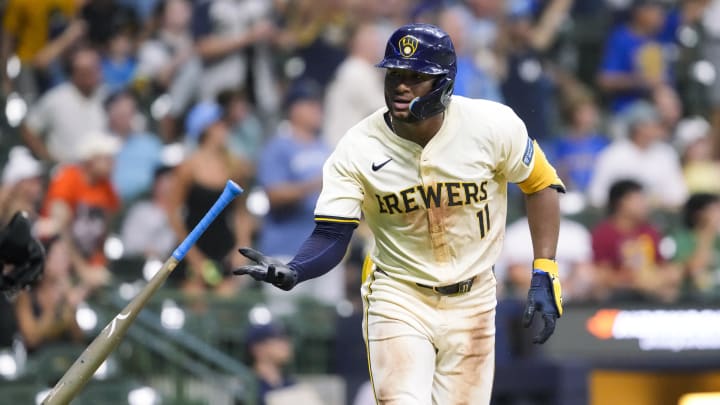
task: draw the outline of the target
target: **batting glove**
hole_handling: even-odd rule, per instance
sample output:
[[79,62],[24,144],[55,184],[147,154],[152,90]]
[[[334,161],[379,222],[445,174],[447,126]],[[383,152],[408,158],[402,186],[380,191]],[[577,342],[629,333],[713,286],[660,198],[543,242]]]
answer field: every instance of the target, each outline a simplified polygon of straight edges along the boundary
[[530,326],[536,311],[541,312],[544,323],[544,327],[533,339],[533,343],[543,344],[553,334],[555,327],[556,321],[562,314],[562,294],[561,287],[558,275],[558,268],[557,264],[554,260],[546,259],[536,259],[533,263],[533,273],[526,306],[523,319],[523,326],[526,328]]
[[242,266],[232,272],[236,275],[249,275],[256,280],[266,282],[286,291],[291,290],[297,283],[298,276],[296,271],[284,264],[272,258],[270,258],[255,250],[250,248],[240,248],[239,252],[244,256],[256,263],[254,264]]

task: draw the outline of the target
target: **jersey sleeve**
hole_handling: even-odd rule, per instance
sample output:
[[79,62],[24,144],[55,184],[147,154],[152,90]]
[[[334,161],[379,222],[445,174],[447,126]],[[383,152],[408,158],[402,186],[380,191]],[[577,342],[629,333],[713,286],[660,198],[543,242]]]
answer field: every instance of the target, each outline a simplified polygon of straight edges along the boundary
[[361,215],[361,208],[364,194],[362,184],[349,158],[349,154],[344,152],[346,143],[341,141],[337,148],[326,161],[323,168],[323,182],[322,189],[315,208],[315,221],[323,222],[359,223]]
[[525,194],[531,194],[551,186],[564,192],[565,188],[554,167],[550,164],[541,148],[528,134],[525,124],[514,112],[510,112],[508,119],[504,122],[497,134],[500,147],[498,153],[500,160],[497,165],[503,176],[510,182],[516,183]]

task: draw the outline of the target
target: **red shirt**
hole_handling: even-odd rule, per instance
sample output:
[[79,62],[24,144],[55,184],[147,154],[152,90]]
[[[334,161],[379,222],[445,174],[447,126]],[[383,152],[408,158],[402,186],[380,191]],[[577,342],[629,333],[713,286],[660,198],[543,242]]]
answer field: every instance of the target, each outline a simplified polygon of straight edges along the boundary
[[661,237],[660,233],[650,224],[642,224],[631,230],[620,230],[612,221],[605,221],[596,226],[592,233],[592,244],[594,261],[609,264],[617,271],[624,269],[641,270],[651,268],[664,260],[659,251],[659,245]]

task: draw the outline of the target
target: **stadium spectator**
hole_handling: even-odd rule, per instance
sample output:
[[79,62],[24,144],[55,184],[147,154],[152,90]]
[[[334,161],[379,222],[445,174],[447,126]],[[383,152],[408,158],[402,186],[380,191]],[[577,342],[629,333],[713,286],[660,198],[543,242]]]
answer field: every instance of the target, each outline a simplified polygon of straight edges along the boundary
[[[32,102],[58,79],[59,64],[55,62],[85,35],[86,27],[84,22],[75,18],[78,2],[70,0],[36,0],[31,2],[22,0],[11,0],[5,2],[0,48],[0,78],[2,78],[2,92],[7,95],[15,88],[27,102]],[[21,63],[21,69],[14,86],[5,67],[13,54],[17,55]]]
[[496,46],[500,32],[500,26],[502,25],[507,7],[506,1],[502,0],[464,0],[470,21],[468,40],[470,49],[491,49]]
[[107,260],[104,254],[104,243],[109,232],[113,216],[120,208],[119,198],[114,190],[110,179],[113,163],[113,157],[120,147],[120,141],[115,137],[105,133],[98,133],[93,135],[79,147],[80,163],[64,165],[57,170],[50,181],[43,208],[42,214],[55,224],[70,251],[73,267],[84,284],[91,288],[106,284],[109,280],[109,274],[106,267]]
[[157,136],[144,131],[144,119],[137,110],[137,104],[133,95],[128,92],[120,92],[111,96],[106,102],[109,132],[120,140],[122,145],[115,158],[112,176],[113,185],[123,202],[127,202],[150,190],[154,172],[159,164],[160,156],[162,149],[162,143]]
[[671,210],[678,209],[684,202],[687,196],[687,191],[677,153],[670,145],[663,141],[667,135],[656,110],[648,102],[640,101],[627,108],[623,115],[629,131],[628,138],[615,139],[598,157],[594,173],[588,189],[588,194],[591,204],[598,208],[606,205],[609,187],[616,181],[623,179],[634,179],[643,185],[652,208]]
[[284,29],[281,37],[280,44],[289,51],[291,58],[302,67],[290,75],[291,79],[300,80],[304,79],[318,82],[322,87],[326,87],[341,62],[345,59],[352,26],[352,19],[342,2],[331,0],[294,0],[285,14]]
[[661,124],[664,128],[668,138],[662,140],[670,141],[673,136],[682,117],[683,113],[681,102],[677,94],[673,88],[664,85],[653,92],[652,102],[658,113]]
[[683,170],[684,178],[690,193],[711,193],[720,194],[720,162],[713,159],[712,129],[707,121],[700,117],[693,117],[683,120],[678,126],[675,138],[675,144],[680,154]]
[[519,1],[510,3],[503,40],[507,71],[501,86],[504,102],[514,110],[525,123],[529,134],[541,143],[552,136],[556,108],[555,104],[556,84],[550,73],[548,62],[542,55],[554,42],[562,22],[566,19],[572,2],[568,0],[552,0],[539,16],[538,20],[534,23],[534,12],[531,1]]
[[716,194],[708,194],[703,193],[691,195],[684,207],[683,216],[684,228],[674,235],[676,250],[674,261],[683,267],[687,283],[686,288],[686,293],[689,298],[702,298],[711,299],[720,297],[720,197]]
[[155,16],[157,28],[150,33],[149,37],[139,45],[136,86],[143,87],[148,86],[142,90],[149,92],[155,90],[160,93],[167,92],[171,100],[170,108],[166,115],[160,118],[160,135],[167,141],[174,139],[176,134],[176,120],[189,108],[198,88],[198,78],[202,71],[202,65],[195,52],[192,32],[191,28],[192,6],[188,0],[163,0],[158,3],[155,12]]
[[671,61],[665,48],[668,43],[668,38],[663,36],[663,31],[666,26],[667,15],[663,3],[658,0],[633,0],[629,22],[615,28],[607,40],[604,57],[598,78],[598,86],[611,97],[611,107],[614,112],[618,112],[640,99],[650,95],[659,88],[671,85]]
[[[258,106],[261,110],[275,107],[273,99],[276,90],[269,64],[270,55],[267,46],[277,30],[270,20],[271,2],[254,1],[214,0],[216,1],[195,1],[192,17],[192,29],[196,44],[196,51],[202,59],[203,71],[199,81],[202,85],[199,90],[202,100],[213,100],[222,89],[229,88],[248,89],[256,98]],[[255,88],[249,87],[247,78],[252,65]]]
[[43,276],[36,286],[19,294],[15,303],[15,310],[20,334],[27,349],[31,353],[48,344],[55,343],[81,342],[84,336],[76,321],[76,314],[77,306],[84,298],[87,292],[83,287],[72,287],[70,270],[72,266],[68,248],[62,238],[55,237],[47,242],[45,246],[47,256]]
[[711,94],[714,79],[706,74],[698,74],[697,66],[707,66],[708,62],[719,67],[717,57],[712,60],[714,41],[712,32],[705,24],[707,17],[711,13],[709,7],[715,0],[688,0],[680,2],[680,22],[675,34],[677,51],[677,58],[673,68],[677,88],[684,112],[688,116],[700,115],[709,117],[712,109]]
[[33,157],[27,149],[21,146],[16,146],[10,150],[8,162],[3,169],[2,176],[2,184],[0,184],[0,223],[4,224],[8,223],[14,214],[19,211],[24,211],[32,223],[38,216],[38,206],[42,200],[44,183],[43,179],[44,171],[42,164]]
[[249,362],[258,381],[257,404],[265,405],[267,396],[269,392],[285,389],[296,384],[295,380],[286,374],[286,366],[291,362],[293,354],[293,346],[287,332],[278,324],[250,325],[245,336],[245,345]]
[[137,59],[135,55],[135,39],[132,31],[126,29],[114,32],[109,38],[101,59],[101,68],[104,86],[108,93],[114,93],[125,89],[132,83],[135,78],[137,67]]
[[[566,218],[562,218],[560,224],[557,259],[560,276],[563,281],[563,301],[585,301],[593,298],[595,278],[593,263],[591,236],[587,229],[582,224]],[[503,297],[523,298],[530,286],[533,256],[532,245],[528,226],[527,217],[521,217],[506,227],[505,242],[496,269],[496,276],[499,280],[498,287]]]
[[[222,120],[221,109],[217,104],[203,102],[194,107],[188,115],[186,124],[188,141],[197,147],[175,170],[175,178],[168,207],[168,218],[178,240],[183,240],[220,196],[228,179],[232,179],[242,186],[246,186],[253,173],[252,165],[229,152],[227,144],[230,133],[226,123]],[[187,293],[203,292],[213,287],[218,293],[232,293],[239,285],[237,279],[232,277],[224,278],[226,271],[238,264],[236,248],[250,243],[251,228],[249,215],[245,209],[244,199],[237,199],[218,216],[199,240],[189,251],[184,262],[173,272],[172,279],[180,284]]]
[[84,144],[90,142],[92,137],[105,128],[107,119],[102,103],[103,93],[99,88],[101,81],[99,53],[90,48],[85,47],[75,50],[70,59],[70,81],[59,85],[44,94],[31,109],[22,127],[22,139],[35,156],[44,161],[66,163],[80,161],[78,153]]
[[79,14],[87,24],[87,38],[92,45],[99,48],[105,47],[114,35],[118,32],[128,30],[134,34],[139,32],[139,19],[134,9],[123,4],[116,0],[94,0],[88,1],[84,0],[79,3],[84,5]]
[[143,257],[162,260],[170,256],[176,244],[177,239],[175,233],[170,225],[167,214],[170,207],[171,194],[174,188],[174,173],[171,167],[162,166],[155,170],[150,198],[139,200],[130,206],[121,227],[121,238],[124,248],[124,255],[130,257]]
[[649,210],[648,198],[641,184],[632,180],[620,180],[613,184],[609,190],[607,218],[592,230],[592,243],[598,292],[602,296],[618,300],[659,299],[663,301],[671,301],[677,298],[680,273],[677,267],[666,262],[660,251],[661,233],[648,222]]
[[502,96],[497,78],[497,68],[495,59],[487,48],[472,49],[468,43],[469,32],[467,14],[460,8],[447,8],[439,14],[439,26],[450,35],[456,51],[458,71],[454,88],[453,94],[473,98],[479,98],[502,102]]
[[117,0],[119,4],[131,8],[138,17],[141,22],[146,22],[152,19],[153,12],[156,8],[158,4],[165,0]]
[[580,91],[566,97],[563,103],[563,113],[567,128],[564,135],[553,140],[552,145],[548,148],[550,157],[554,163],[559,175],[565,184],[568,190],[575,190],[585,193],[593,176],[597,157],[609,144],[608,138],[598,131],[599,121],[599,110],[590,93],[586,91]]
[[259,161],[258,172],[258,181],[268,195],[270,206],[270,212],[264,219],[262,231],[259,237],[258,248],[271,256],[291,256],[299,247],[305,237],[311,233],[314,226],[314,206],[321,186],[322,166],[331,151],[319,135],[323,118],[321,89],[313,82],[303,81],[297,83],[290,91],[286,102],[288,121],[280,125],[277,132],[266,144]]
[[222,117],[226,124],[230,130],[230,136],[228,145],[232,153],[246,160],[254,162],[258,158],[264,139],[262,123],[247,99],[246,92],[242,90],[236,90],[228,89],[222,91],[218,94],[217,101],[222,110]]
[[[306,237],[311,234],[314,227],[314,207],[321,188],[323,163],[330,154],[330,148],[323,140],[320,133],[323,120],[322,91],[316,83],[305,80],[294,84],[288,93],[286,102],[287,120],[280,125],[277,132],[266,144],[258,163],[258,181],[268,196],[270,207],[268,214],[264,217],[257,243],[258,249],[282,260],[291,258]],[[285,305],[301,295],[306,294],[327,302],[335,303],[344,296],[344,272],[337,268],[317,283],[309,283],[293,290],[290,294],[274,288],[264,290],[273,297],[273,309],[281,313],[292,307]]]
[[349,54],[336,70],[335,76],[327,88],[324,106],[325,112],[323,135],[327,144],[334,146],[347,130],[374,111],[383,106],[384,101],[382,72],[374,66],[382,58],[382,38],[377,27],[369,24],[358,26],[350,43]]

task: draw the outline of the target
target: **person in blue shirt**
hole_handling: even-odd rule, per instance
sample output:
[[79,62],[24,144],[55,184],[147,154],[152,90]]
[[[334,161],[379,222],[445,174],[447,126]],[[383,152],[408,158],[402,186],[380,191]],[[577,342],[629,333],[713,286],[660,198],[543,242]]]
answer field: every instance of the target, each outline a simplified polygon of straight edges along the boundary
[[671,62],[668,50],[672,43],[672,36],[667,33],[673,30],[667,26],[675,20],[669,17],[662,3],[658,0],[634,0],[628,23],[617,27],[609,37],[605,47],[605,52],[598,79],[599,87],[609,95],[612,111],[617,112],[641,98],[649,95],[656,89],[663,86],[669,86],[672,82]]
[[596,159],[600,152],[609,144],[609,140],[602,134],[598,130],[599,115],[597,106],[589,93],[580,93],[565,99],[564,113],[567,125],[567,132],[561,137],[554,140],[552,145],[548,150],[553,159],[559,175],[569,190],[574,190],[584,192],[587,188],[592,177]]
[[127,202],[136,198],[149,191],[152,185],[155,171],[160,163],[160,158],[163,145],[158,137],[142,130],[142,125],[138,125],[138,114],[136,100],[130,92],[120,92],[111,96],[106,103],[109,128],[112,134],[122,139],[122,147],[116,156],[112,176],[112,182],[122,201]]
[[107,48],[102,57],[101,66],[103,80],[108,92],[112,93],[127,89],[135,78],[138,63],[134,55],[133,34],[128,30],[121,30],[114,33],[109,39],[107,44]]
[[440,25],[451,37],[457,53],[457,74],[454,89],[454,94],[473,98],[480,98],[499,102],[503,101],[499,82],[487,68],[497,63],[489,49],[473,49],[468,42],[469,29],[467,21],[461,9],[455,8],[449,8],[440,13]]
[[330,153],[330,148],[319,135],[323,119],[323,113],[321,101],[321,89],[313,82],[303,81],[294,85],[289,91],[286,103],[287,121],[281,124],[277,132],[267,143],[261,153],[258,166],[258,182],[264,189],[268,197],[270,205],[269,213],[264,217],[257,247],[268,254],[283,257],[291,257],[314,228],[314,213],[315,203],[321,188],[322,165]]

